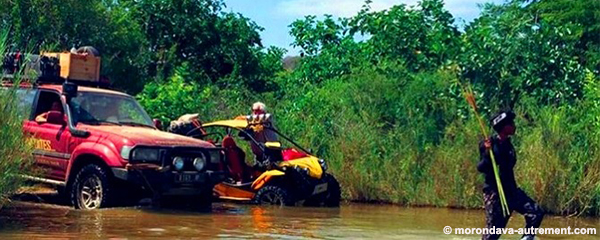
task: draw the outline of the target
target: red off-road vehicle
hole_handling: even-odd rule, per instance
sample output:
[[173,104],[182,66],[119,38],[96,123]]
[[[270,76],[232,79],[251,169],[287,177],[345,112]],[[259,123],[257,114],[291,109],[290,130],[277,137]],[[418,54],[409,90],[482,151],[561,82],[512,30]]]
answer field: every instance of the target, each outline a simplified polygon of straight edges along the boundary
[[[177,195],[191,195],[186,199],[193,199],[205,206],[209,206],[213,187],[224,179],[226,173],[215,170],[223,160],[221,150],[208,142],[161,131],[155,127],[154,122],[134,98],[124,93],[93,87],[84,87],[74,82],[92,85],[89,81],[80,81],[62,78],[56,74],[46,75],[44,71],[34,84],[22,84],[15,90],[24,119],[23,124],[24,133],[33,144],[36,169],[24,178],[53,185],[70,200],[74,207],[82,209],[96,209],[120,203],[119,199],[126,193],[141,187],[156,196]],[[7,82],[7,68],[5,62],[2,86],[1,91],[13,86]]]

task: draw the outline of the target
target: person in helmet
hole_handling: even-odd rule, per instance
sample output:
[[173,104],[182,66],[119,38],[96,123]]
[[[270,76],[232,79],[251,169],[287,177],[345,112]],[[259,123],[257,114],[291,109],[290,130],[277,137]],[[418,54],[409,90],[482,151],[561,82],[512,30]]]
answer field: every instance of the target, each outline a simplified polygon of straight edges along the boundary
[[[267,109],[265,104],[261,102],[255,102],[252,106],[250,115],[236,117],[235,119],[248,121],[252,130],[252,136],[259,144],[262,143],[263,144],[267,142],[277,142],[278,140],[277,134],[271,129],[275,129],[275,122],[272,114],[267,113]],[[249,141],[251,146],[251,149],[254,155],[255,165],[259,164],[260,166],[261,161],[265,159],[264,153],[260,146],[253,141]]]

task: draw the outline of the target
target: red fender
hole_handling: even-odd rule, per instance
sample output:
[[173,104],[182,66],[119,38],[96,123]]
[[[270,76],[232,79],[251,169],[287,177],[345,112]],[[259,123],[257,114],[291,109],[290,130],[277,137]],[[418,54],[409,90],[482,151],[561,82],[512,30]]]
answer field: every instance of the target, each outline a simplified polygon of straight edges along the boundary
[[111,147],[101,144],[94,142],[86,142],[78,145],[72,154],[67,169],[67,174],[66,179],[69,179],[71,172],[72,167],[76,161],[81,161],[78,156],[87,155],[93,155],[101,159],[107,166],[112,167],[125,167],[126,161],[122,159],[119,152],[116,152],[115,146],[111,143]]

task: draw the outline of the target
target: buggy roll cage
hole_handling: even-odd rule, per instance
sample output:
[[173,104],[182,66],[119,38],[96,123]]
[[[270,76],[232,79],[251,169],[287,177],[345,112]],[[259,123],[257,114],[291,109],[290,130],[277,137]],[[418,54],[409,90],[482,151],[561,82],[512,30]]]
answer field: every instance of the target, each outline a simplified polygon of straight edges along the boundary
[[[249,123],[246,128],[242,128],[227,126],[209,126],[212,127],[223,127],[229,129],[235,129],[239,131],[244,133],[247,138],[248,138],[258,146],[260,147],[263,152],[266,150],[266,145],[263,143],[257,141],[248,130],[252,126],[259,125],[263,125],[265,130],[270,130],[274,132],[279,136],[283,138],[302,151],[308,155],[313,154],[309,151],[308,151],[285,135],[283,134],[275,128],[270,125],[272,124],[254,123]],[[193,123],[195,128],[189,131],[185,136],[190,136],[189,134],[197,130],[202,132],[200,135],[192,135],[202,138],[211,134],[206,132],[201,122],[200,124]],[[228,134],[229,136],[229,131]]]

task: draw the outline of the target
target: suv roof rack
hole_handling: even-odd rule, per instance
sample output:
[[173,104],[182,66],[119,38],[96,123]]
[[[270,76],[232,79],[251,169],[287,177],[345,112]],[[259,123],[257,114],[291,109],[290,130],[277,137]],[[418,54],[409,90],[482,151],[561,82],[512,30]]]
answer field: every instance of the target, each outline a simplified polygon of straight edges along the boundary
[[67,82],[71,82],[81,86],[105,88],[110,88],[110,82],[105,80],[104,76],[99,77],[96,81],[90,80],[67,78],[61,76],[61,70],[60,61],[58,55],[52,55],[24,54],[20,52],[9,52],[0,60],[0,80],[3,84],[10,83],[14,83],[15,78],[19,78],[24,83],[28,83],[33,85],[56,84],[61,84]]

